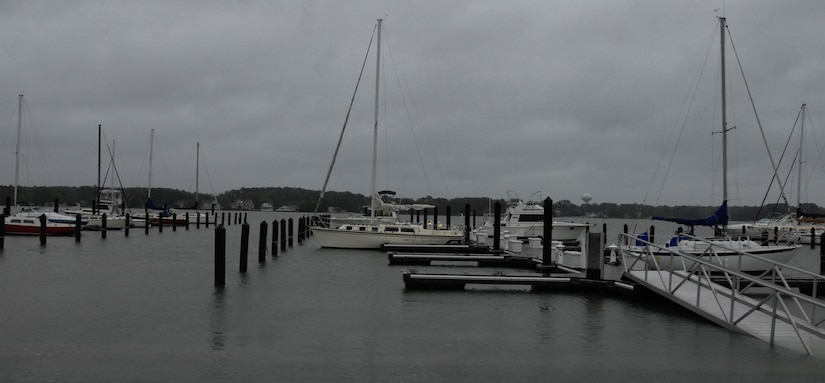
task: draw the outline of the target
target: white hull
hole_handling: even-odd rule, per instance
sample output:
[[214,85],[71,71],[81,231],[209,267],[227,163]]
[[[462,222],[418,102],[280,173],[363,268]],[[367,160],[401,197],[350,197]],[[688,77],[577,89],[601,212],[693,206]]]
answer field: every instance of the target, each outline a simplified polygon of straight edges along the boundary
[[[577,241],[588,226],[587,224],[567,222],[554,221],[551,232],[553,241],[560,241],[564,242]],[[536,238],[543,237],[544,223],[535,223],[530,225],[512,225],[507,226],[504,224],[501,225],[501,235],[507,234],[514,235],[518,238]],[[480,229],[486,232],[489,238],[494,237],[494,228],[492,222],[484,224]]]
[[[787,264],[792,260],[801,246],[797,245],[779,246],[781,245],[762,246],[752,241],[723,240],[717,242],[721,247],[714,246],[713,252],[707,249],[711,246],[705,241],[686,241],[680,242],[679,251],[694,256],[700,256],[705,260],[738,271],[753,273],[767,270],[773,267],[773,263],[762,260],[756,257],[762,258],[778,263]],[[665,251],[653,251],[652,254],[645,252],[643,247],[631,247],[628,251],[631,255],[639,257],[653,267],[656,263],[659,269],[666,270],[683,270],[692,268],[696,263],[688,258]],[[655,262],[651,257],[655,257]],[[728,249],[740,250],[734,251]]]
[[351,230],[343,230],[339,228],[327,228],[313,227],[312,232],[321,247],[328,248],[363,249],[381,249],[382,245],[388,244],[419,245],[440,245],[461,243],[464,234],[456,230],[434,230],[422,229],[418,232],[378,232]]

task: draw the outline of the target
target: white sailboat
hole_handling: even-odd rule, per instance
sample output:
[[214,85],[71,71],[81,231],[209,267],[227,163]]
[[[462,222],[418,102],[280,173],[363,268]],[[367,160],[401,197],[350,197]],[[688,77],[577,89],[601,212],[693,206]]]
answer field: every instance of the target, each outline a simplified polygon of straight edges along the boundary
[[[723,201],[720,207],[711,215],[703,218],[691,219],[672,217],[653,217],[654,220],[662,220],[689,226],[691,234],[693,226],[713,226],[718,235],[712,238],[702,239],[680,233],[670,239],[664,248],[673,248],[677,251],[667,251],[662,248],[652,247],[647,244],[646,234],[642,234],[637,242],[624,248],[625,254],[642,258],[651,263],[656,263],[657,267],[679,269],[692,267],[695,262],[678,259],[683,254],[706,257],[711,261],[740,271],[751,272],[761,272],[772,267],[771,263],[763,261],[759,257],[781,263],[789,262],[801,246],[795,243],[766,243],[754,241],[746,235],[735,235],[727,230],[728,220],[727,131],[729,130],[727,126],[725,64],[725,50],[726,40],[725,35],[726,21],[725,17],[720,17],[721,57],[721,107],[722,123],[721,127],[722,147],[722,155]],[[743,252],[757,257],[740,256]]]
[[312,227],[313,233],[321,247],[328,248],[379,249],[386,244],[433,245],[460,243],[464,236],[463,230],[459,229],[446,228],[442,230],[409,223],[391,222],[379,222],[376,218],[376,212],[379,208],[376,198],[376,183],[378,127],[380,65],[381,49],[381,28],[383,20],[378,18],[377,30],[375,95],[374,114],[373,149],[371,181],[371,205],[369,222],[360,223],[346,223],[334,228],[330,227]]
[[75,217],[50,211],[40,210],[32,208],[23,208],[18,205],[18,196],[19,170],[22,123],[22,114],[23,94],[19,94],[17,134],[15,157],[15,168],[13,194],[13,202],[9,216],[4,217],[4,230],[5,234],[29,235],[39,235],[42,225],[39,218],[42,216],[46,216],[45,229],[46,235],[73,235],[75,232]]

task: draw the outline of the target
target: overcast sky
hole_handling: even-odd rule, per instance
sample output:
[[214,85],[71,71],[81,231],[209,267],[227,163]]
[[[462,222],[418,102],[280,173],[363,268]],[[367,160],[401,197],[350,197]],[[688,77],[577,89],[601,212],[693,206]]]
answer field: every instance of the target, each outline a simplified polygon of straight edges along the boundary
[[[718,16],[724,14],[774,160],[778,162],[802,104],[807,103],[802,189],[797,187],[796,169],[787,184],[788,198],[825,205],[825,173],[820,156],[825,144],[825,2],[821,1],[483,1],[3,1],[0,5],[0,162],[0,184],[13,184],[19,93],[25,94],[20,185],[96,185],[98,124],[102,124],[106,145],[115,149],[115,163],[124,187],[146,187],[152,173],[152,186],[196,191],[196,143],[200,143],[199,192],[218,193],[243,187],[296,187],[321,190],[377,19],[384,18],[383,67],[377,186],[407,197],[506,197],[509,189],[522,197],[566,199],[580,205],[583,192],[593,194],[592,202],[717,205],[722,199],[720,127]],[[729,196],[732,205],[760,205],[770,183],[771,166],[732,48],[728,45],[729,113]],[[370,194],[375,64],[372,48],[328,189]],[[788,177],[792,153],[786,154],[779,177]],[[156,131],[150,172],[150,129]],[[791,137],[790,151],[797,151],[800,139]]]

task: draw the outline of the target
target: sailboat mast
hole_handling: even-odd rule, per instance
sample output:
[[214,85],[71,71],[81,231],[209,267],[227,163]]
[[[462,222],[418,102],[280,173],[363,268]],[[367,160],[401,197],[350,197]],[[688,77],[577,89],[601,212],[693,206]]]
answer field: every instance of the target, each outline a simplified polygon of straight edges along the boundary
[[151,185],[152,173],[152,161],[153,153],[154,129],[151,129],[150,134],[150,143],[149,166],[148,184],[147,197],[151,199],[151,189],[152,183]]
[[96,197],[94,205],[92,209],[95,214],[97,211],[97,206],[99,205],[101,186],[101,177],[102,155],[101,143],[102,137],[102,126],[100,123],[98,126],[98,155],[97,178],[97,184]]
[[726,42],[725,35],[725,18],[720,16],[720,34],[721,42],[720,46],[721,52],[721,102],[722,124],[722,155],[723,177],[723,201],[728,201],[728,190],[727,143],[727,128],[726,105],[726,85],[725,52],[725,46]]
[[199,150],[200,144],[196,142],[196,174],[195,195],[195,210],[199,209],[198,197],[199,177]]
[[803,102],[801,109],[801,114],[800,137],[798,154],[798,169],[797,202],[797,212],[801,211],[801,193],[803,170],[802,172],[803,161],[804,125],[806,106]]
[[21,144],[22,118],[22,110],[23,94],[19,94],[18,113],[17,140],[16,142],[15,163],[14,192],[14,205],[16,206],[18,202],[18,194],[19,172],[20,142]]
[[376,189],[377,155],[378,129],[379,97],[380,64],[381,50],[381,39],[382,23],[383,19],[377,19],[378,23],[377,33],[376,66],[375,96],[374,117],[374,129],[373,152],[372,163],[371,186],[370,204],[371,208],[370,221],[372,223],[375,217],[376,201],[375,202]]

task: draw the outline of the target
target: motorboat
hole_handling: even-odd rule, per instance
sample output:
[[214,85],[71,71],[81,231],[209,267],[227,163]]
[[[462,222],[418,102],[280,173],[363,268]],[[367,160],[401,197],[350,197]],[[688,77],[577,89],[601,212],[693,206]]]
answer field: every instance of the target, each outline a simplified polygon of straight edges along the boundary
[[[502,235],[508,234],[522,240],[529,238],[538,238],[543,237],[544,227],[544,208],[540,203],[531,201],[526,202],[517,197],[512,197],[508,200],[506,213],[500,221],[500,229]],[[584,223],[566,222],[553,220],[551,235],[553,241],[571,242],[577,241],[589,225]],[[486,220],[478,230],[486,233],[489,238],[494,235],[494,221]]]

